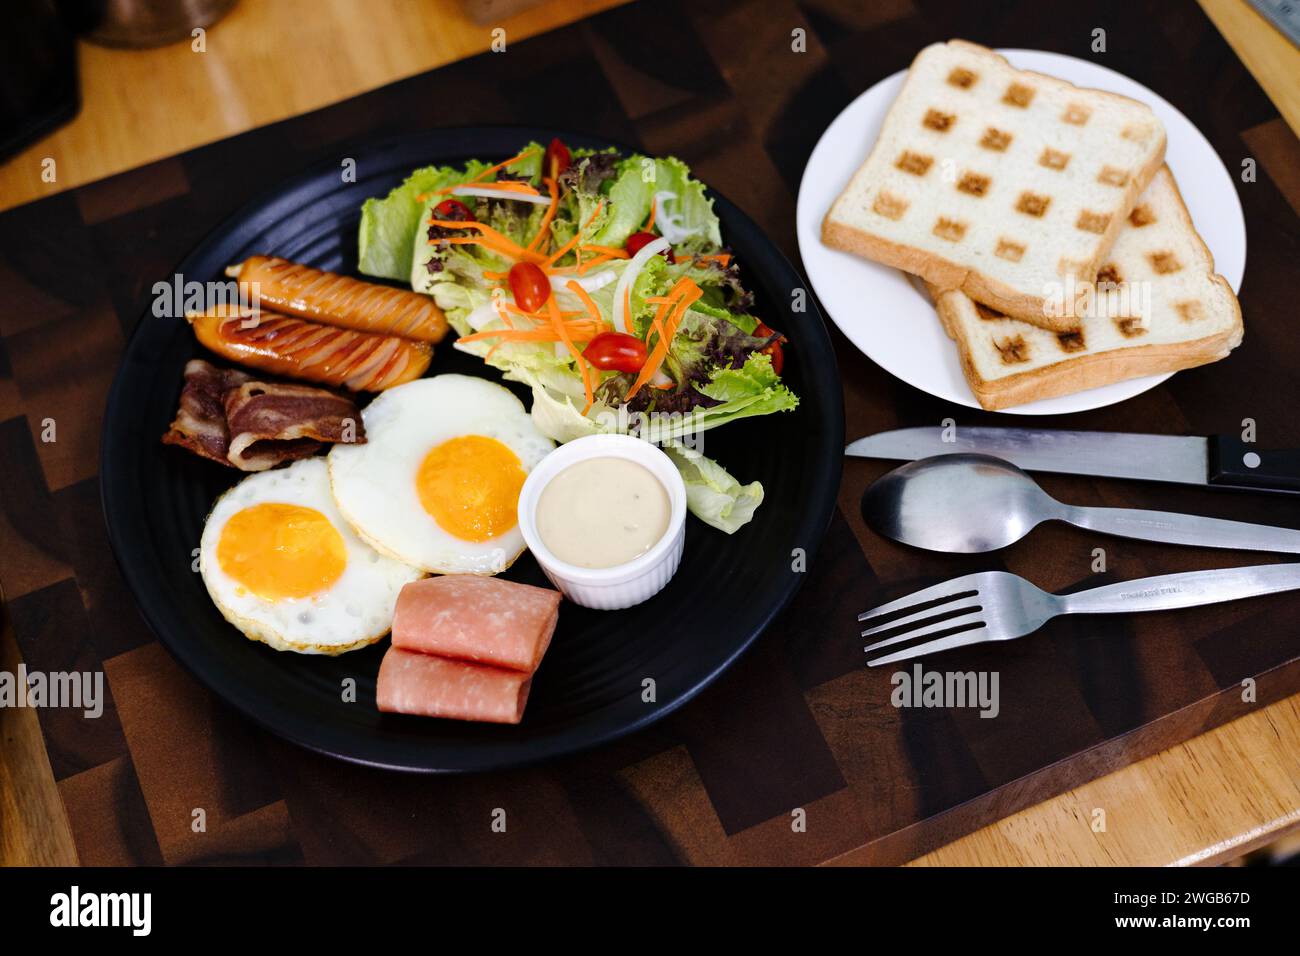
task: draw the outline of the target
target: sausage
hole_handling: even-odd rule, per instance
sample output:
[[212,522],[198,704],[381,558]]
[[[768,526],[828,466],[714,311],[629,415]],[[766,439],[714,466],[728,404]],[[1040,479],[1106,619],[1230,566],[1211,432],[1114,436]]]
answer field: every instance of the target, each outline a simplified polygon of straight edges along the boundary
[[473,721],[518,724],[522,718],[531,685],[530,675],[517,671],[494,668],[390,647],[381,663],[376,686],[376,700],[379,711]]
[[438,655],[531,674],[538,667],[548,647],[556,625],[561,595],[555,590],[494,578],[472,575],[447,575],[427,578],[405,585],[397,598],[392,626],[392,647],[411,651]]
[[337,328],[264,310],[258,313],[217,309],[187,316],[200,343],[216,354],[239,364],[275,374],[360,391],[378,391],[414,380],[423,374],[432,359],[432,346],[426,342]]
[[365,332],[399,336],[437,344],[447,335],[449,327],[445,314],[428,295],[367,282],[274,257],[258,255],[226,269],[227,275],[249,285],[256,293],[256,301],[261,307],[326,324]]

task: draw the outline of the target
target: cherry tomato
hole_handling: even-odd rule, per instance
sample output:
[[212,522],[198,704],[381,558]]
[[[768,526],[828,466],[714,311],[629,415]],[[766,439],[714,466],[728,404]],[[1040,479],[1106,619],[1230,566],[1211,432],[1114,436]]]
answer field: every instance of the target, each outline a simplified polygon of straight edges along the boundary
[[647,350],[644,342],[632,335],[618,332],[605,332],[598,335],[590,341],[583,353],[585,359],[597,369],[608,371],[637,372],[643,367],[647,358]]
[[476,217],[464,202],[454,199],[446,199],[437,204],[434,208],[434,217],[439,220],[447,221],[468,222],[476,221]]
[[[760,351],[770,356],[773,370],[776,374],[781,375],[784,361],[782,343],[785,337],[781,335],[778,340],[773,342]],[[760,321],[756,325],[754,333],[755,337],[766,338],[778,334],[764,323]]]
[[508,279],[516,303],[525,311],[536,312],[546,303],[552,292],[550,281],[538,265],[530,262],[516,262],[509,270]]
[[572,159],[569,149],[557,138],[553,138],[546,151],[544,159],[543,170],[547,172],[552,179],[556,178],[570,166]]
[[[649,232],[637,232],[628,237],[624,247],[630,256],[634,256],[646,245],[660,237]],[[672,263],[676,261],[671,249],[667,249],[661,253]]]

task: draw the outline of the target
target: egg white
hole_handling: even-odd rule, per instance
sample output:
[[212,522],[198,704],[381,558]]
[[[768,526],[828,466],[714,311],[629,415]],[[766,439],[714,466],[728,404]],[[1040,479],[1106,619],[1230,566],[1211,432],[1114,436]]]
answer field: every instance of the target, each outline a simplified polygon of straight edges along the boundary
[[[325,458],[308,458],[284,468],[252,474],[221,496],[206,521],[200,544],[200,572],[210,596],[225,618],[248,637],[280,650],[311,654],[336,655],[377,642],[390,630],[398,593],[405,584],[424,576],[420,571],[379,553],[362,541],[344,520],[331,495]],[[245,589],[221,567],[216,551],[229,518],[246,508],[264,503],[285,503],[311,508],[323,514],[342,536],[347,561],[340,577],[323,592],[304,598],[268,600]]]
[[554,443],[537,429],[522,403],[505,387],[476,377],[446,374],[411,382],[382,392],[362,412],[367,443],[335,445],[328,456],[331,487],[340,511],[362,539],[386,555],[427,572],[493,574],[507,569],[526,547],[519,526],[480,543],[459,539],[441,527],[420,502],[416,479],[421,464],[431,449],[455,437],[481,436],[498,440],[514,452],[526,474],[554,448]]

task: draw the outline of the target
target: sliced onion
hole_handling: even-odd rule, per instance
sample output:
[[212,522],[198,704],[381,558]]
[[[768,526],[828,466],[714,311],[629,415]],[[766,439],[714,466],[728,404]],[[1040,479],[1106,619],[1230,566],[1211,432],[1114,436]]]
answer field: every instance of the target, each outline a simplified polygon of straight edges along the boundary
[[584,291],[591,292],[603,288],[617,278],[615,271],[607,268],[593,273],[587,276],[561,275],[551,275],[550,280],[554,291],[565,292],[571,291],[566,288],[570,282],[576,281]]
[[659,237],[643,246],[632,258],[620,277],[614,295],[613,324],[616,331],[625,331],[625,324],[624,303],[629,289],[633,288],[635,282],[646,263],[654,256],[671,247],[670,241],[665,237]]
[[680,225],[683,213],[671,213],[668,208],[668,202],[679,200],[677,194],[667,190],[662,190],[655,193],[656,223],[661,234],[673,244],[679,243],[700,232],[701,228],[687,229]]
[[508,199],[543,205],[550,205],[550,199],[547,195],[534,195],[521,192],[501,190],[479,187],[462,186],[452,190],[452,195],[484,198],[491,199]]
[[491,322],[501,320],[500,314],[495,307],[495,303],[490,301],[473,309],[466,317],[467,323],[474,332],[483,331]]

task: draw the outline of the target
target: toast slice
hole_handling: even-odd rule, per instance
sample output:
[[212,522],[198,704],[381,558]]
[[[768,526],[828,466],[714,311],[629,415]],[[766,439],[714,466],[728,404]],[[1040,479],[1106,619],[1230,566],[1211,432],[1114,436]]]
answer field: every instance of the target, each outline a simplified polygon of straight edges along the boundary
[[1095,291],[1086,303],[1078,330],[1057,333],[1001,315],[958,291],[929,287],[945,330],[957,342],[964,374],[982,408],[994,410],[1075,392],[1134,377],[1178,370],[1219,360],[1241,342],[1243,330],[1239,304],[1228,283],[1214,272],[1213,257],[1196,231],[1171,172],[1164,166],[1156,175],[1127,220],[1099,274]]
[[927,47],[916,57],[872,151],[825,216],[821,233],[825,244],[914,273],[942,290],[960,290],[999,311],[1057,331],[1078,327],[1074,305],[1085,293],[1137,198],[1163,161],[1166,133],[1148,106],[1115,94],[1078,88],[1058,79],[1013,68],[1004,58],[978,45],[956,40]]

